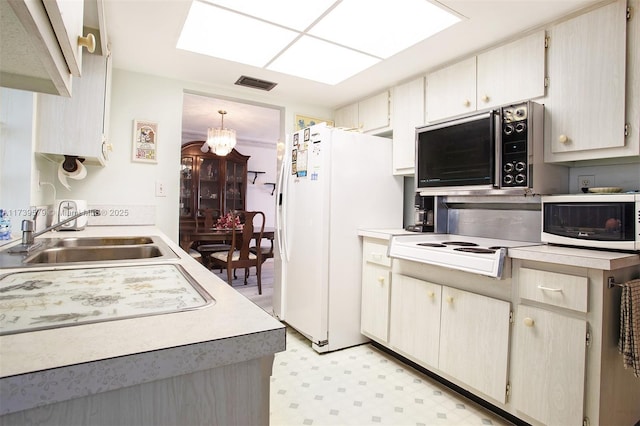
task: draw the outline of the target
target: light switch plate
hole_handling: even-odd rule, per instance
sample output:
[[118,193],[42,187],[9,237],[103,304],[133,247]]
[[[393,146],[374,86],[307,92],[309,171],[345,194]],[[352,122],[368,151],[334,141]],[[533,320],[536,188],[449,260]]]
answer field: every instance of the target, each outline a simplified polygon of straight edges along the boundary
[[156,181],[155,193],[156,197],[166,197],[166,190],[165,185],[164,183],[160,181]]

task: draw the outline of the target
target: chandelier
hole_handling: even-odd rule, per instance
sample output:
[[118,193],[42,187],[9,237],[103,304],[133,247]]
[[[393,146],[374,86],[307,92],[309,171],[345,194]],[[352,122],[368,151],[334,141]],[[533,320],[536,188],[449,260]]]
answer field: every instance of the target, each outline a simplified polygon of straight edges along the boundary
[[206,142],[201,151],[206,152],[210,149],[218,156],[225,156],[230,153],[236,144],[236,131],[231,129],[224,128],[224,115],[228,113],[222,109],[217,112],[221,115],[221,128],[209,128],[208,130]]

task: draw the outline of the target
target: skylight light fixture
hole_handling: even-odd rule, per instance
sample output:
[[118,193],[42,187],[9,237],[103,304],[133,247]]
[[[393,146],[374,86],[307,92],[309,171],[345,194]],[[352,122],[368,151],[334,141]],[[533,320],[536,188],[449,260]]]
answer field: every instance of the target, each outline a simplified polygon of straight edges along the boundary
[[460,21],[459,17],[432,0],[317,0],[302,3],[296,0],[280,0],[274,3],[261,0],[194,0],[177,44],[177,48],[280,72],[328,84],[336,84],[409,47],[414,45]]
[[209,128],[207,134],[207,140],[201,150],[204,152],[208,152],[209,148],[218,156],[225,156],[230,153],[236,144],[236,131],[231,129],[224,128],[224,116],[228,112],[220,109],[218,112],[221,116],[221,128]]

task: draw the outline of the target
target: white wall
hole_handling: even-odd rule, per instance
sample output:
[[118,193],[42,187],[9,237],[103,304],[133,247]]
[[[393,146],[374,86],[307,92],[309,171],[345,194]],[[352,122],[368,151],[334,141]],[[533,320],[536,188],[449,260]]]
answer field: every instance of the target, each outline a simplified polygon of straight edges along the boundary
[[[41,170],[46,174],[52,173],[53,165],[33,153],[33,147],[35,143],[34,128],[35,115],[34,110],[35,98],[32,92],[4,88],[0,88],[0,208],[5,210],[12,223],[12,234],[16,237],[20,237],[21,223],[22,219],[31,219],[34,212],[33,206],[42,205],[47,193],[53,194],[52,188],[47,186],[39,188],[37,171]],[[44,221],[38,220],[44,225]]]
[[267,146],[255,144],[242,144],[240,140],[236,149],[244,155],[250,155],[247,168],[252,171],[261,171],[265,173],[258,174],[253,184],[255,173],[248,173],[247,198],[247,210],[258,210],[265,212],[265,227],[275,227],[276,194],[271,195],[273,189],[273,185],[266,185],[267,182],[275,183],[277,174],[276,171],[277,162],[276,153],[276,146]]
[[[276,93],[264,93],[251,89],[230,90],[115,69],[113,73],[109,134],[113,149],[106,167],[87,166],[88,177],[81,181],[70,181],[71,192],[57,184],[58,198],[75,198],[86,199],[89,205],[140,206],[155,206],[155,224],[174,241],[178,241],[178,229],[179,213],[178,209],[182,106],[183,92],[187,91],[259,102],[284,108],[283,133],[289,133],[294,129],[294,114],[332,117],[332,111],[324,108],[279,100]],[[248,188],[248,209],[274,206],[275,194],[272,198],[267,186],[258,184],[268,179],[275,182],[275,140],[272,154],[269,148],[239,144],[238,149],[243,155],[251,155],[248,169],[268,172],[259,177],[255,185]],[[134,119],[158,122],[158,164],[152,164],[131,162]],[[166,197],[155,197],[155,184],[158,180],[166,186]],[[267,226],[273,226],[275,219],[272,214],[267,214]],[[47,178],[54,180],[55,176],[51,172]]]
[[594,176],[593,187],[621,187],[625,191],[640,190],[640,164],[617,164],[619,165],[573,167],[569,169],[570,173],[569,180],[569,193],[581,193],[579,185],[579,176]]

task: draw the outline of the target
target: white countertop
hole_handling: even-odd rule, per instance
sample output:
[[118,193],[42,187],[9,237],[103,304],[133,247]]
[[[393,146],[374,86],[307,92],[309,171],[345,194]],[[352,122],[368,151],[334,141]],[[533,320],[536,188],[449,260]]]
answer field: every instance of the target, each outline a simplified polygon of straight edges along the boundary
[[389,240],[394,236],[399,235],[417,235],[421,233],[417,232],[409,231],[399,228],[394,228],[390,229],[359,229],[358,234],[359,236]]
[[[0,414],[41,405],[38,399],[62,400],[98,391],[104,391],[173,375],[182,374],[268,355],[285,349],[285,326],[247,299],[192,258],[154,226],[105,226],[101,227],[87,227],[84,231],[70,232],[50,232],[39,238],[101,236],[160,236],[180,258],[171,260],[131,262],[126,264],[177,263],[215,299],[215,303],[199,309],[180,312],[72,326],[0,336],[0,392],[3,396]],[[0,274],[22,271],[53,269],[45,266],[14,269],[0,269]],[[32,398],[21,397],[26,381],[35,392]],[[79,379],[81,374],[88,374],[76,384],[80,389],[69,389],[69,377]],[[86,268],[90,265],[54,267],[58,269]],[[116,368],[128,369],[128,374],[113,372]],[[109,384],[99,382],[107,376]],[[49,390],[34,390],[38,386]],[[109,262],[103,262],[98,266],[106,266]]]
[[507,253],[511,258],[536,261],[574,266],[604,270],[613,270],[626,267],[640,265],[640,254],[576,248],[550,245],[542,245],[521,247],[517,248],[510,248]]

